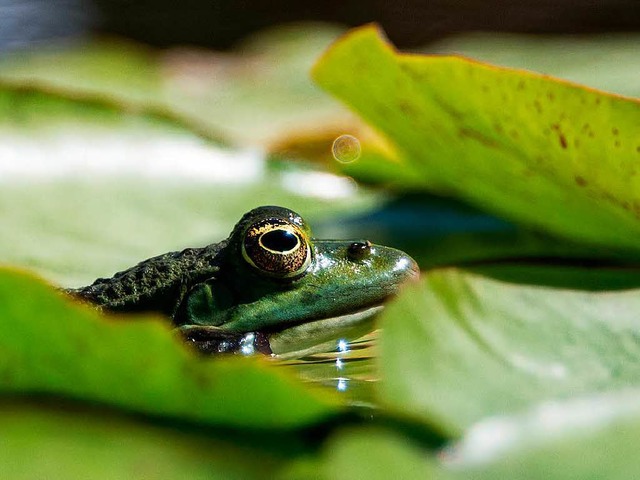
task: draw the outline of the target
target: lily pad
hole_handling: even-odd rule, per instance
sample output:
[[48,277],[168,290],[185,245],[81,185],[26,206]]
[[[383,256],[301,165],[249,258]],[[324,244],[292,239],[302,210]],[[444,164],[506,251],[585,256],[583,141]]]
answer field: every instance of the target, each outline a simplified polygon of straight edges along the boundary
[[[172,478],[209,479],[234,479],[263,478],[276,470],[279,462],[264,451],[219,440],[202,432],[187,432],[175,427],[159,425],[102,409],[79,408],[78,405],[48,406],[41,403],[4,400],[0,404],[0,418],[4,427],[0,440],[0,472],[3,477],[17,480],[39,478],[45,478],[53,480],[74,478],[111,479],[136,478],[155,479]],[[249,456],[253,461],[246,461]]]
[[462,440],[445,449],[441,456],[444,465],[462,474],[457,478],[468,478],[469,474],[474,478],[584,478],[590,476],[601,478],[634,478],[639,473],[640,463],[635,455],[629,454],[627,447],[630,438],[637,434],[640,423],[639,390],[632,388],[626,388],[618,391],[576,397],[568,400],[545,402],[518,414],[492,417],[479,422],[466,432]]
[[523,479],[576,480],[588,478],[612,480],[624,480],[637,477],[640,473],[640,464],[634,454],[634,446],[640,432],[639,422],[636,420],[631,424],[616,425],[599,434],[592,434],[569,441],[549,443],[543,447],[504,459],[500,462],[477,470],[458,474],[454,478],[460,479],[471,478],[478,480],[484,479],[507,478],[516,480]]
[[305,425],[324,419],[340,411],[338,399],[329,393],[307,389],[282,372],[268,367],[265,359],[204,359],[189,351],[172,332],[170,326],[159,318],[138,318],[134,321],[102,316],[90,309],[72,304],[47,286],[27,275],[2,269],[0,276],[0,391],[18,393],[41,393],[54,394],[119,406],[135,411],[209,424],[261,428],[267,427],[282,428]]
[[640,331],[638,290],[592,292],[510,284],[452,269],[430,272],[420,286],[410,289],[383,314],[380,365],[384,379],[380,389],[381,400],[396,411],[418,418],[451,436],[457,436],[479,420],[495,415],[523,411],[541,402],[621,389],[640,383]]
[[341,125],[356,123],[343,107],[322,93],[309,79],[308,71],[316,58],[342,31],[339,27],[319,24],[284,26],[257,34],[232,51],[225,53],[192,48],[158,50],[122,40],[104,38],[67,45],[59,45],[5,56],[0,62],[0,80],[9,85],[29,86],[80,99],[101,100],[132,110],[160,113],[188,124],[195,130],[222,143],[266,147],[292,135],[337,128]]
[[544,404],[523,415],[499,416],[482,422],[473,428],[461,442],[438,452],[428,451],[404,435],[382,428],[355,428],[339,430],[329,439],[321,455],[312,462],[298,462],[289,467],[284,478],[290,479],[305,478],[377,478],[484,479],[496,478],[574,480],[589,478],[620,480],[636,477],[640,471],[640,463],[634,453],[635,443],[640,427],[638,401],[638,390]]
[[312,75],[320,85],[343,101],[386,137],[395,148],[400,163],[416,175],[423,188],[458,196],[478,206],[513,220],[573,239],[618,247],[639,249],[640,183],[637,166],[640,156],[640,102],[583,87],[534,73],[497,67],[461,58],[397,54],[374,27],[363,27],[348,34],[330,48],[315,67]]
[[429,458],[426,454],[404,437],[381,429],[367,428],[340,431],[329,440],[325,448],[323,463],[324,479],[387,479],[391,478],[410,479],[442,479],[447,478],[437,465],[433,458]]

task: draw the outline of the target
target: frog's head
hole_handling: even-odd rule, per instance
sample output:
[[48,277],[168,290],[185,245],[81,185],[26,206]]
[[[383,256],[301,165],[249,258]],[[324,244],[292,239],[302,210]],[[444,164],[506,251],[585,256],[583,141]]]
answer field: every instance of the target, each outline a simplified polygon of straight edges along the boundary
[[309,329],[326,329],[357,324],[381,311],[383,302],[396,293],[402,284],[419,276],[419,270],[415,261],[405,253],[392,248],[372,244],[366,240],[352,241],[318,240],[313,238],[309,227],[301,216],[286,208],[268,206],[254,209],[243,216],[229,237],[219,277],[196,288],[186,301],[186,318],[191,325],[213,326],[228,332],[238,333],[259,331],[283,332],[294,327]]

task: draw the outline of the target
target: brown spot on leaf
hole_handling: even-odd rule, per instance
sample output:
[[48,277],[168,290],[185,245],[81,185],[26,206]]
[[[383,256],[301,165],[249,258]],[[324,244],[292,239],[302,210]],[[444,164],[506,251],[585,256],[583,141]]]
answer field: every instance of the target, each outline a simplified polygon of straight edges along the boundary
[[444,111],[448,114],[455,119],[459,121],[463,119],[463,114],[457,110],[448,103],[440,98],[436,96],[433,99],[436,104]]
[[618,129],[614,127],[612,130],[613,135],[617,135],[616,136],[619,134],[619,130]]
[[418,81],[422,81],[423,80],[423,76],[422,72],[418,71],[414,68],[412,68],[408,65],[400,62],[399,66],[402,71],[413,79]]
[[409,103],[405,101],[400,101],[398,105],[400,110],[405,114],[408,115],[414,115],[416,112],[414,107]]
[[461,128],[459,131],[459,136],[469,138],[477,141],[488,147],[494,148],[498,147],[498,143],[494,140],[481,133],[469,128]]
[[587,185],[587,181],[581,176],[578,175],[574,177],[574,178],[577,185],[583,187]]
[[564,134],[561,130],[559,124],[552,124],[552,129],[556,131],[558,134],[560,144],[563,149],[567,149],[567,140]]
[[561,147],[564,149],[568,148],[567,147],[567,141],[565,136],[563,135],[565,134],[560,133],[559,135],[559,139]]
[[537,100],[534,101],[534,106],[535,110],[539,113],[542,113],[542,107],[541,103]]

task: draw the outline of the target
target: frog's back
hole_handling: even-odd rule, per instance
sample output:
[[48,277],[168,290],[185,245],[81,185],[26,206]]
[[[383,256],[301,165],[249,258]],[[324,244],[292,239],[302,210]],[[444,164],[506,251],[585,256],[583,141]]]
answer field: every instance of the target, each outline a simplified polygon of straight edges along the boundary
[[106,310],[124,312],[155,311],[172,316],[188,290],[194,285],[206,279],[214,277],[220,268],[221,254],[228,243],[226,241],[201,248],[188,248],[181,251],[168,253],[148,259],[126,270],[116,273],[112,278],[99,278],[89,286],[67,290],[71,295],[96,305]]

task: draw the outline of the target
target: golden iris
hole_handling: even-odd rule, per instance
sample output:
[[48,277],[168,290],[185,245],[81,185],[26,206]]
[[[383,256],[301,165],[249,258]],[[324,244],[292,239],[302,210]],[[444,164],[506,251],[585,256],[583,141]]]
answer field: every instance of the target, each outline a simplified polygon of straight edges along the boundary
[[311,252],[304,234],[298,226],[280,219],[267,219],[256,223],[247,229],[242,247],[242,255],[248,263],[265,274],[285,278],[300,275],[308,266],[311,259]]

